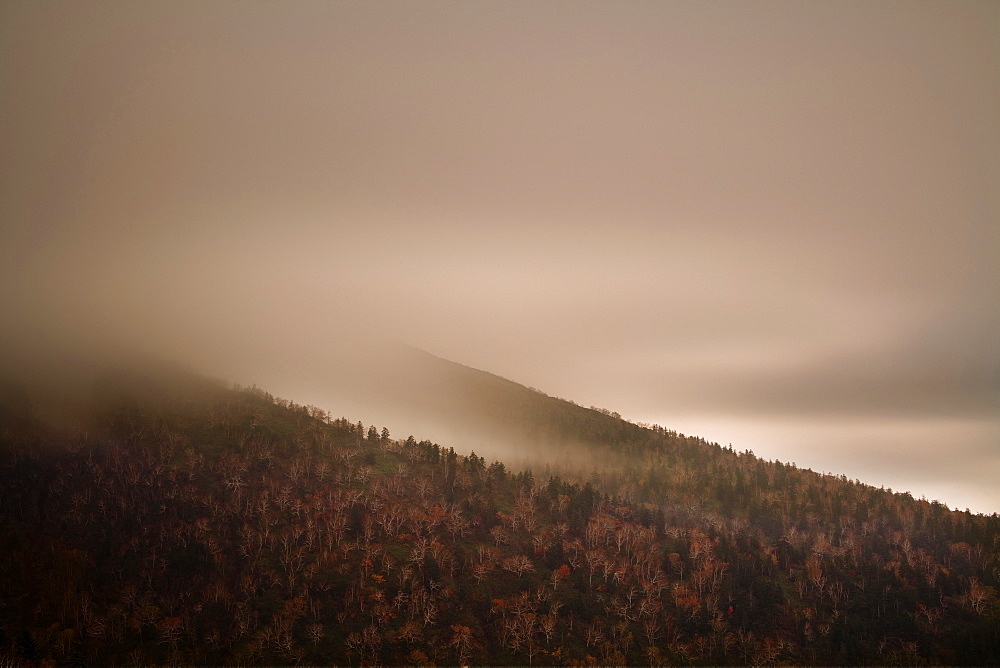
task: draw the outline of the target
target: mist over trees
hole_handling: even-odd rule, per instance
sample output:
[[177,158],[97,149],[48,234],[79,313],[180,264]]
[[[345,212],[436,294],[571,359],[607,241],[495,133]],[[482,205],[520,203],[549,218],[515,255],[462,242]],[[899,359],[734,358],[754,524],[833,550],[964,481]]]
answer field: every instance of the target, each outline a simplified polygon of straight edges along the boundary
[[11,662],[147,663],[532,664],[996,664],[1000,659],[998,582],[1000,517],[953,511],[940,504],[755,457],[659,427],[643,427],[522,388],[524,404],[504,416],[565,452],[565,462],[518,468],[431,442],[272,396],[259,388],[231,388],[195,377],[119,374],[102,379],[73,423],[46,421],[37,401],[13,384],[5,386],[0,407],[0,656]]
[[1000,510],[1000,160],[1000,1],[904,2],[464,2],[460,0],[75,2],[0,1],[0,665],[537,665],[797,664],[1000,665],[1000,516],[957,511],[932,498],[989,513]]

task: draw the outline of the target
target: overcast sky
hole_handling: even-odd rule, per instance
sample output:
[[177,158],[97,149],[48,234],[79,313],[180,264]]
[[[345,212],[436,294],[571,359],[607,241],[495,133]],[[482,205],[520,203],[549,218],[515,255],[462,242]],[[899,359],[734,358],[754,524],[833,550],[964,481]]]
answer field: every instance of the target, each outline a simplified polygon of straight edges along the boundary
[[6,346],[26,339],[103,346],[130,343],[181,358],[238,382],[276,383],[275,392],[298,401],[320,403],[323,392],[280,373],[305,358],[323,358],[347,331],[376,332],[558,395],[776,458],[984,512],[1000,511],[1000,111],[1000,3],[994,2],[269,2],[5,2],[0,3],[0,286]]

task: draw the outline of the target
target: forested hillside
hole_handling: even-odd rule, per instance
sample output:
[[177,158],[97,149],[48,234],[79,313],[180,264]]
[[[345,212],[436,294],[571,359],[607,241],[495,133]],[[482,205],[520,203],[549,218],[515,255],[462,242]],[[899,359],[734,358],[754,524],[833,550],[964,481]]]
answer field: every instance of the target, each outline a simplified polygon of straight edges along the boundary
[[562,447],[573,465],[523,471],[414,438],[396,439],[388,430],[274,398],[258,388],[232,390],[200,379],[165,383],[114,379],[71,419],[52,420],[15,386],[3,391],[0,406],[0,661],[14,663],[195,664],[720,664],[1000,664],[1000,517],[976,515],[838,478],[766,461],[660,428],[645,428],[521,388],[524,404],[501,410]]

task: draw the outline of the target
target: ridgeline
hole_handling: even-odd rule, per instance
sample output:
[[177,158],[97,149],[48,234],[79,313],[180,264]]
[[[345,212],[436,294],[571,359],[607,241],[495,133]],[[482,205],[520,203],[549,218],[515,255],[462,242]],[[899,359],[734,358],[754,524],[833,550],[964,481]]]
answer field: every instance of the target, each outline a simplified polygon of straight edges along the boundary
[[944,505],[755,457],[658,427],[639,426],[455,364],[480,389],[452,397],[408,389],[457,414],[484,416],[531,449],[543,444],[558,456],[528,470],[415,438],[396,438],[384,429],[276,398],[257,388],[234,388],[195,377],[107,376],[67,416],[10,384],[0,394],[0,661],[12,664],[544,664],[548,665],[775,664],[1000,664],[1000,517],[953,511]]

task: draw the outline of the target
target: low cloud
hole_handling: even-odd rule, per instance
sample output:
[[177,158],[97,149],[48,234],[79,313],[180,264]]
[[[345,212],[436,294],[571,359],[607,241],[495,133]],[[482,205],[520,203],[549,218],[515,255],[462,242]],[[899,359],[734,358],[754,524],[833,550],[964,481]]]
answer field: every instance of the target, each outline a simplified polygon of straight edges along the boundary
[[[352,404],[349,378],[375,341],[398,340],[562,396],[668,426],[714,420],[743,420],[729,441],[750,440],[758,420],[780,425],[817,425],[796,441],[804,452],[831,452],[830,470],[853,467],[850,433],[821,424],[884,425],[869,450],[893,452],[928,422],[986,425],[946,440],[924,439],[908,473],[916,494],[928,475],[948,470],[948,489],[962,488],[961,473],[934,465],[933,448],[958,449],[970,470],[993,471],[999,454],[983,444],[1000,415],[999,215],[997,5],[912,6],[894,14],[832,5],[745,7],[581,4],[345,3],[294,6],[102,3],[52,5],[9,2],[0,7],[0,180],[6,185],[0,201],[0,342],[8,360],[62,349],[99,357],[130,349],[178,359],[213,375],[266,386],[295,400]],[[866,470],[896,475],[892,459],[873,453]],[[978,508],[1000,510],[1000,500],[980,491]]]

